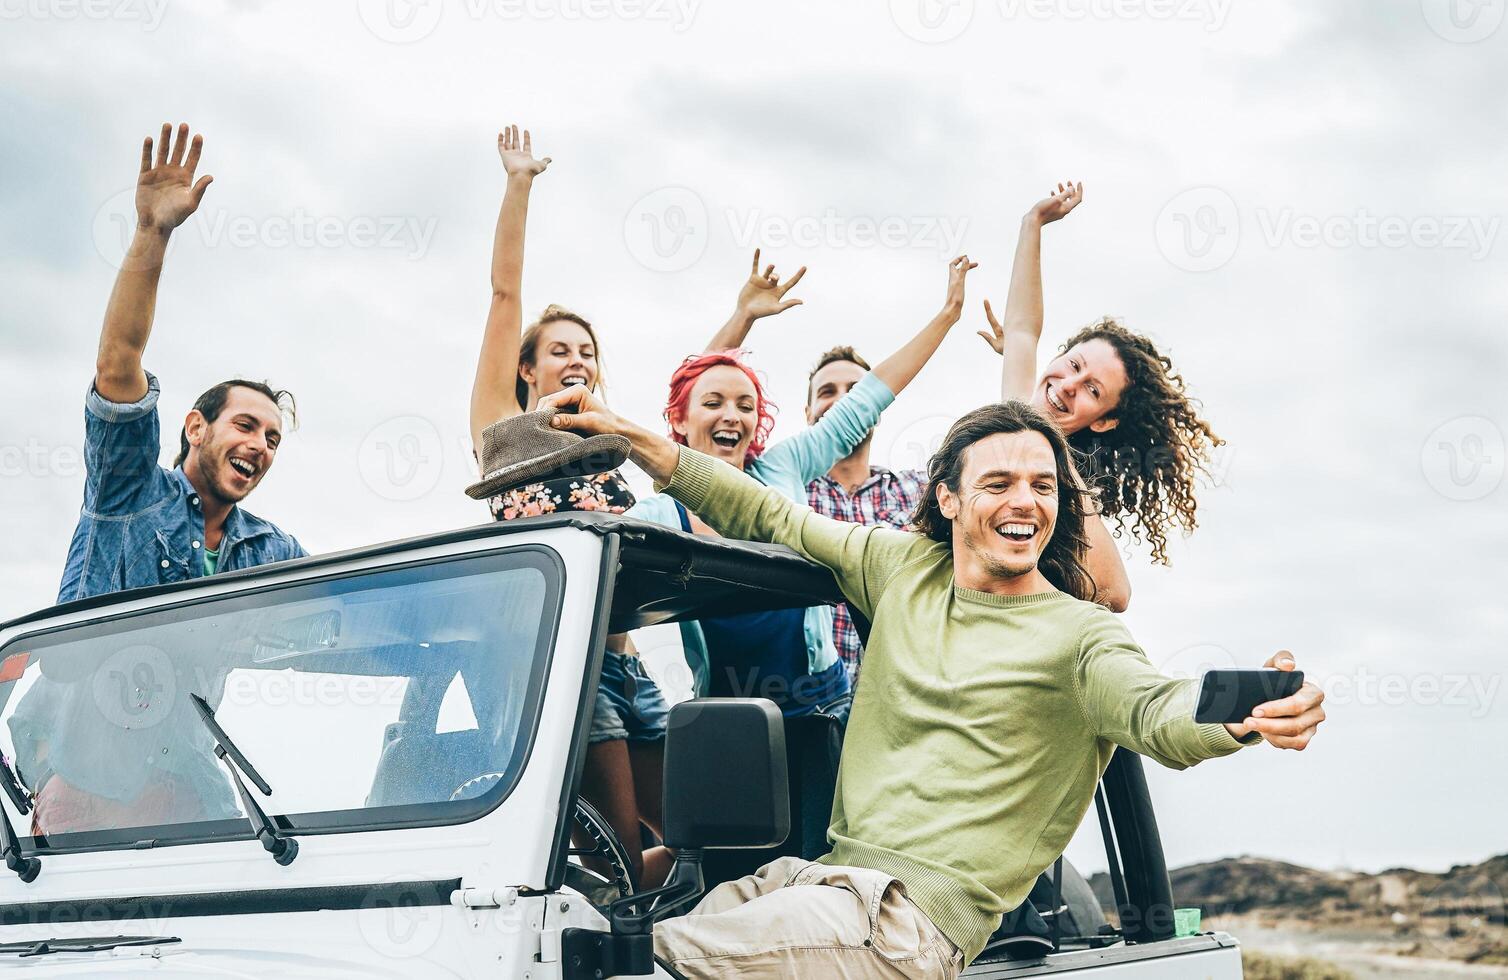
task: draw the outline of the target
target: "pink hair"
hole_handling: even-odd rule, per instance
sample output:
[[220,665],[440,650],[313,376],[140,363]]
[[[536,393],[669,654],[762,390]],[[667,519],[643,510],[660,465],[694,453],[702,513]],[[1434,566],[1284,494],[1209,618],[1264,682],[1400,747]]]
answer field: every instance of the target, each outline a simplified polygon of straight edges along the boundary
[[684,422],[692,391],[696,382],[708,369],[718,366],[730,366],[738,368],[748,377],[755,389],[757,422],[753,436],[745,458],[746,465],[752,462],[764,451],[775,423],[776,406],[767,396],[763,385],[757,375],[742,359],[747,352],[741,348],[703,353],[687,357],[672,375],[668,400],[663,415],[670,427],[669,438],[680,444],[686,444],[685,436],[676,431],[675,426]]

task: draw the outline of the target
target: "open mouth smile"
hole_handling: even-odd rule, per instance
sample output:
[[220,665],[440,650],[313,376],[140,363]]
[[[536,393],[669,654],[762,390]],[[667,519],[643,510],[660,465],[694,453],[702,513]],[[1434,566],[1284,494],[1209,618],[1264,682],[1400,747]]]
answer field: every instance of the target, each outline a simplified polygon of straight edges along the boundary
[[1069,411],[1066,405],[1057,394],[1051,384],[1047,384],[1045,392],[1045,398],[1051,407],[1058,412],[1065,414]]
[[575,384],[587,385],[587,379],[585,375],[577,374],[564,375],[561,379],[561,383],[563,387],[569,387]]
[[713,431],[711,438],[714,444],[720,448],[733,449],[742,441],[742,433],[736,430],[724,430]]
[[1033,539],[1037,532],[1037,525],[1027,522],[1010,522],[996,527],[995,530],[998,535],[1012,542],[1024,543]]
[[242,458],[233,456],[229,458],[229,463],[233,470],[246,479],[251,479],[257,471],[256,465]]

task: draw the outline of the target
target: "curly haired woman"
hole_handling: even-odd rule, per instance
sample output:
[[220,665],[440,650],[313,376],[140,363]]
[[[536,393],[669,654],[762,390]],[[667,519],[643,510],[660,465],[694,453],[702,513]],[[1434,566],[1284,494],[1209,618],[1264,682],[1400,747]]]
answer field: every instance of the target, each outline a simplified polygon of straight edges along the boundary
[[[1191,533],[1197,526],[1195,488],[1200,476],[1208,477],[1212,450],[1224,443],[1202,417],[1171,362],[1147,337],[1134,333],[1107,316],[1072,335],[1038,378],[1034,371],[1043,322],[1040,247],[1042,226],[1067,216],[1083,199],[1083,184],[1068,183],[1032,207],[1023,217],[1004,316],[998,322],[987,300],[984,305],[991,332],[979,332],[1003,358],[1002,397],[1026,400],[1056,422],[1075,448],[1088,457],[1089,482],[1097,488],[1099,515],[1116,520],[1116,535],[1128,530],[1133,540],[1149,542],[1155,562],[1167,564],[1166,542],[1170,527]],[[1086,561],[1101,588],[1100,601],[1120,612],[1129,600],[1129,588],[1117,548],[1103,520],[1093,517],[1085,524],[1091,546]]]

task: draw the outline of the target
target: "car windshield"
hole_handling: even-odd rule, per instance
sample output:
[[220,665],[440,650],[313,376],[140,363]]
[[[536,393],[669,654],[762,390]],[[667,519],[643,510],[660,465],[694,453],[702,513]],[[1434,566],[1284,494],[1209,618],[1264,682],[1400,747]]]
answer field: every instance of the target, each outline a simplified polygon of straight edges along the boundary
[[469,819],[497,805],[518,776],[535,724],[558,613],[561,573],[558,558],[543,548],[525,547],[182,603],[17,639],[0,651],[0,738],[19,778],[34,796],[32,845],[54,849],[221,839],[250,832],[233,786],[189,695],[205,697],[219,723],[274,788],[262,806],[294,832],[328,832]]

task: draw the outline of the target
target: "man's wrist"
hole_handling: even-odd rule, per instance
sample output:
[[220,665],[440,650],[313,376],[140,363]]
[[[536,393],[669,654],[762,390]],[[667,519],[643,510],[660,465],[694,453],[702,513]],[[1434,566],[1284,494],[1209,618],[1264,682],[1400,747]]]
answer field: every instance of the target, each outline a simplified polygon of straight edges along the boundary
[[617,432],[629,439],[632,459],[658,486],[670,481],[679,462],[679,446],[667,438],[634,423],[622,419]]

